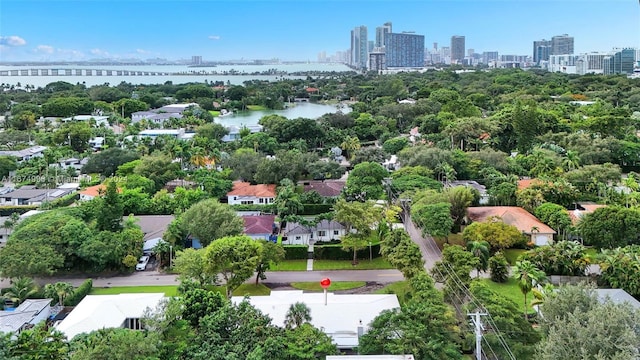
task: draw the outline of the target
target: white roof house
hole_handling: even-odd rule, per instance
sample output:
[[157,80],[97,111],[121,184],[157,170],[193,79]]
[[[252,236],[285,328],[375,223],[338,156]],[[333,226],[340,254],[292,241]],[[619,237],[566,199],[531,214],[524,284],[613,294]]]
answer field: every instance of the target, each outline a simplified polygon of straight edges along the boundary
[[49,317],[51,309],[50,304],[53,299],[28,299],[24,301],[16,308],[11,311],[0,311],[0,333],[12,333],[16,334],[25,329],[40,322],[45,320]]
[[139,319],[143,317],[144,313],[148,309],[154,310],[165,296],[163,293],[133,293],[129,294],[107,295],[88,295],[60,322],[55,325],[55,328],[65,334],[69,340],[73,339],[78,334],[86,333],[105,328],[129,328],[140,329],[140,324]]
[[77,115],[75,116],[61,119],[62,122],[81,121],[89,121],[92,119],[96,122],[96,126],[105,125],[103,126],[108,126],[109,125],[108,120],[109,116],[93,115]]
[[[249,303],[272,318],[273,325],[284,326],[285,317],[290,305],[299,302],[305,303],[310,310],[312,325],[321,330],[331,337],[339,349],[351,349],[358,346],[359,335],[366,333],[369,325],[375,317],[385,310],[395,309],[400,307],[396,294],[340,294],[328,293],[327,304],[325,306],[325,295],[321,293],[305,293],[299,289],[290,291],[272,291],[269,296],[253,296],[248,299]],[[237,304],[243,301],[244,297],[232,297],[232,302]]]

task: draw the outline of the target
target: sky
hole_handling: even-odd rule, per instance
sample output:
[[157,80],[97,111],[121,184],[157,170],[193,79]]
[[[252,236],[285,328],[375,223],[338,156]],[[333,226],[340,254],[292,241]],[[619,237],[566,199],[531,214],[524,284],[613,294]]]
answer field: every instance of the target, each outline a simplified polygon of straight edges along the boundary
[[640,47],[640,4],[638,0],[346,0],[209,0],[0,0],[0,61],[43,61],[139,58],[189,59],[194,55],[201,55],[205,61],[248,59],[316,60],[319,52],[324,51],[329,55],[349,49],[351,29],[360,25],[368,26],[369,40],[375,40],[375,27],[391,20],[394,32],[411,31],[424,35],[426,47],[431,48],[433,42],[449,47],[451,35],[465,35],[467,49],[472,48],[477,52],[497,51],[501,54],[531,55],[533,40],[548,39],[555,35],[566,34],[575,37],[575,53],[610,50],[615,47]]

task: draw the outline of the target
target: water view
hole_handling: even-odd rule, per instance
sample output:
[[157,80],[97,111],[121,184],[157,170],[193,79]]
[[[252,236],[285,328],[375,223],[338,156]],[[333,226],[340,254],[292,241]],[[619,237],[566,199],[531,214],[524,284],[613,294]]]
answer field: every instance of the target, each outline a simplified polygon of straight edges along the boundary
[[290,107],[284,110],[262,110],[237,112],[232,115],[216,118],[214,122],[227,126],[236,126],[255,125],[264,116],[271,114],[277,114],[285,117],[289,119],[293,119],[301,117],[304,118],[316,119],[327,113],[333,113],[340,111],[347,113],[352,110],[348,107],[341,105],[313,104],[315,103],[299,102],[301,103],[292,103]]
[[[331,63],[303,63],[297,64],[241,65],[221,65],[213,67],[191,67],[184,65],[50,65],[0,66],[0,71],[3,83],[13,85],[43,87],[52,82],[59,81],[65,81],[73,84],[80,83],[90,86],[106,84],[116,85],[123,81],[134,84],[160,84],[170,81],[176,84],[195,82],[209,82],[222,81],[229,84],[240,85],[249,80],[259,80],[274,81],[284,79],[306,78],[304,75],[295,75],[295,73],[308,72],[337,72],[350,71],[351,69],[343,64]],[[132,75],[139,72],[148,73],[160,73],[163,75]],[[49,69],[48,75],[41,75],[41,70]],[[122,72],[127,71],[130,75],[117,75],[118,71]],[[93,70],[91,75],[84,75],[89,70]],[[97,70],[101,70],[103,75],[96,75]],[[276,70],[277,74],[268,74],[272,70]],[[76,75],[77,70],[82,71],[82,75]],[[106,75],[107,71],[111,71],[113,75]],[[30,75],[36,71],[38,75]],[[54,71],[58,75],[52,75]]]

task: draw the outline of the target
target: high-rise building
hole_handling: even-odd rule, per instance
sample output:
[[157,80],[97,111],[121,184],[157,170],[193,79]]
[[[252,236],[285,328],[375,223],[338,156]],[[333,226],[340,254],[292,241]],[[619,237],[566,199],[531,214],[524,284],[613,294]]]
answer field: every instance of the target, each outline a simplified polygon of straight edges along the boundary
[[482,63],[487,64],[498,61],[498,53],[497,51],[494,51],[490,52],[483,52],[482,57]]
[[381,26],[376,28],[376,32],[375,47],[378,48],[385,47],[386,45],[386,34],[391,33],[392,31],[392,23],[390,22],[386,22]]
[[569,36],[568,34],[553,36],[551,42],[551,46],[550,55],[565,55],[569,54],[569,55],[574,53],[574,38]]
[[533,41],[533,63],[538,64],[542,61],[548,61],[550,53],[551,47],[551,41],[542,39],[544,40]]
[[462,63],[465,57],[465,36],[451,36],[451,63]]
[[387,33],[386,60],[386,64],[387,68],[394,67],[424,67],[424,49],[425,45],[424,40],[424,36],[411,33]]
[[386,63],[386,56],[385,52],[372,52],[370,53],[369,54],[369,71],[373,71],[380,72],[381,70],[385,70],[387,68]]
[[615,52],[609,56],[605,57],[603,60],[604,75],[617,74],[632,74],[634,70],[635,62],[635,54],[636,50],[632,48],[626,48]]
[[194,65],[201,65],[203,61],[202,60],[202,56],[192,56],[191,64]]
[[359,69],[366,69],[368,60],[368,46],[367,31],[367,27],[363,25],[355,28],[351,32],[351,65]]

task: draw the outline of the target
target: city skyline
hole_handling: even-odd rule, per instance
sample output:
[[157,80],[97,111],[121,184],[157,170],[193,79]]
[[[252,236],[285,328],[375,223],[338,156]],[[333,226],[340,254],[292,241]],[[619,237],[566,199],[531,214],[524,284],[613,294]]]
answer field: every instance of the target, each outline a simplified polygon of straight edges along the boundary
[[77,61],[106,58],[117,59],[191,59],[195,54],[207,61],[221,61],[235,59],[261,59],[280,58],[285,60],[314,61],[321,50],[331,54],[349,49],[349,32],[359,25],[367,26],[370,40],[375,40],[375,28],[392,21],[394,32],[412,31],[425,37],[425,44],[437,43],[447,47],[453,35],[465,36],[467,48],[474,48],[476,52],[497,51],[503,54],[532,55],[531,43],[565,33],[575,38],[575,53],[608,51],[615,47],[640,47],[640,7],[635,0],[586,0],[542,1],[518,0],[451,1],[437,0],[413,1],[361,0],[339,1],[335,0],[299,2],[271,0],[207,1],[107,1],[101,0],[79,1],[3,0],[0,6],[0,61]]

